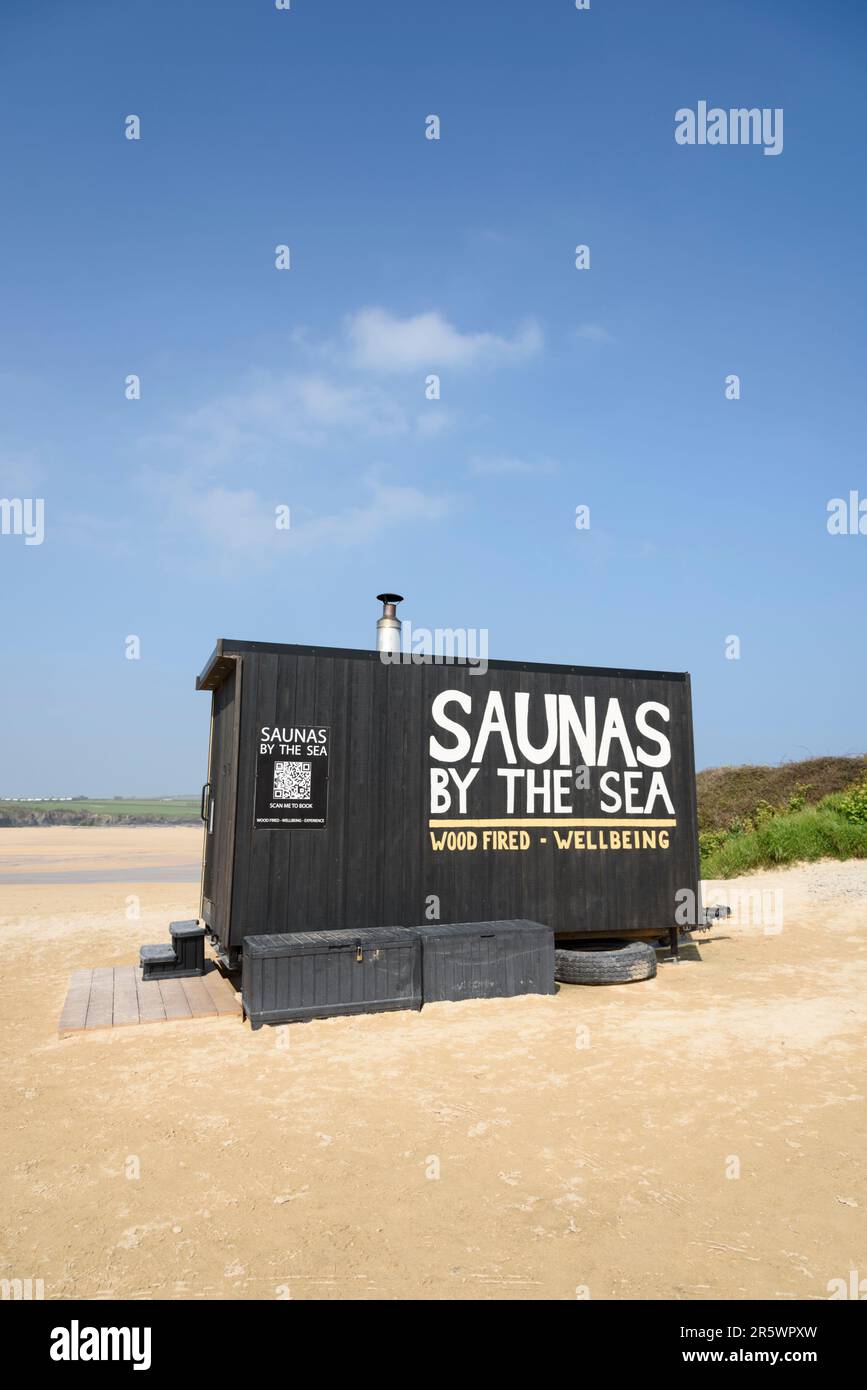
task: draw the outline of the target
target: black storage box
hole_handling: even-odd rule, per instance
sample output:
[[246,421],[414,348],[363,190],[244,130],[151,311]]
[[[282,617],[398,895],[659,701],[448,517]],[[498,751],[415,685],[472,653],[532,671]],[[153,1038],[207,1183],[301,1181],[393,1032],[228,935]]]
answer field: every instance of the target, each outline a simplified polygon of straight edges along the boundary
[[254,1030],[264,1023],[280,1023],[311,1018],[421,1008],[421,952],[417,932],[402,928],[373,928],[246,936],[243,943],[242,1004]]
[[422,945],[423,1002],[480,998],[512,997],[524,994],[553,994],[555,990],[554,969],[554,935],[550,928],[540,923],[519,919],[514,920],[428,925],[417,928]]

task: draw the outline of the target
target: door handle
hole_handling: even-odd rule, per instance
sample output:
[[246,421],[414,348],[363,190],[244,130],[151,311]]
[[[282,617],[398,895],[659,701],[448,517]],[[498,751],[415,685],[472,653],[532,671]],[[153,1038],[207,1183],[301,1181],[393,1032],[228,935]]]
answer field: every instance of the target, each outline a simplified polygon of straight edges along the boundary
[[207,822],[208,814],[205,803],[210,801],[210,788],[211,784],[208,780],[202,787],[200,809],[200,819]]

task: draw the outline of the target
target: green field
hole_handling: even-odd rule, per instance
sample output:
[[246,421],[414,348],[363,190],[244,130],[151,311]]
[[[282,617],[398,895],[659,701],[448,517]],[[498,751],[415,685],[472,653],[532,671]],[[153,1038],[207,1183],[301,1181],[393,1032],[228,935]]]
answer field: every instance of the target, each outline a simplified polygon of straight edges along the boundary
[[102,817],[130,819],[149,822],[186,823],[199,821],[199,799],[190,797],[179,797],[168,799],[91,799],[60,801],[13,801],[0,799],[0,820],[6,823],[27,822],[38,816],[51,816],[51,823],[65,823],[74,824],[90,817]]

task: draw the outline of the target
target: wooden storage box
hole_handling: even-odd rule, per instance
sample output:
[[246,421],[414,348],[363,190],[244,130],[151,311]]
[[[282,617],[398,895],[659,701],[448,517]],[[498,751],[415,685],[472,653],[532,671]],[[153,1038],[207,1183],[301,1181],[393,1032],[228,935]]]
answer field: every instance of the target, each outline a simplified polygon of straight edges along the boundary
[[422,993],[424,1002],[478,998],[512,997],[524,994],[551,994],[555,992],[554,969],[554,934],[550,928],[537,922],[516,920],[427,925],[416,929],[422,943]]
[[244,1010],[254,1029],[265,1023],[279,1023],[328,1016],[421,1008],[421,953],[417,932],[401,928],[374,928],[246,936],[243,945],[242,972],[242,998]]

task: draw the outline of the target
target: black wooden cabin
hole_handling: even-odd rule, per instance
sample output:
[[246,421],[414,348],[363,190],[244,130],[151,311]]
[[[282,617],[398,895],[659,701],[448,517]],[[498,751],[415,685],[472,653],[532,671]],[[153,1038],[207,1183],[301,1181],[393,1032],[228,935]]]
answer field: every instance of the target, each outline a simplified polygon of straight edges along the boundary
[[212,696],[208,781],[201,801],[205,830],[201,914],[220,953],[234,964],[247,934],[523,918],[549,924],[560,938],[658,937],[670,931],[689,892],[697,915],[700,889],[690,683],[688,674],[490,661],[482,669],[465,660],[420,660],[367,651],[220,639],[196,684]]

